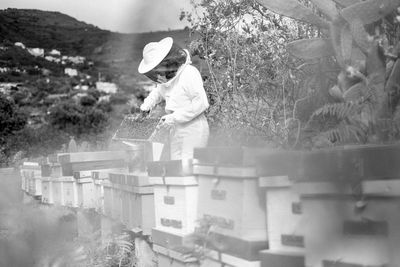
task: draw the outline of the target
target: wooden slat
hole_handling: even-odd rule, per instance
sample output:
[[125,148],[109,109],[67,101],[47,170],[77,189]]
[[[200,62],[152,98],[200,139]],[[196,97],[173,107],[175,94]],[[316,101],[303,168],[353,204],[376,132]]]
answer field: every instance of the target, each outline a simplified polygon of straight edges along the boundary
[[363,181],[362,186],[362,190],[363,194],[368,195],[378,196],[395,197],[400,197],[400,179],[397,179],[393,180],[383,180],[367,181]]
[[287,176],[271,176],[269,177],[260,177],[259,180],[259,186],[262,187],[272,188],[277,187],[291,187],[293,184],[293,182],[289,180],[289,177]]
[[279,251],[264,250],[260,252],[261,266],[262,267],[305,267],[305,263],[304,254],[299,252]]
[[59,162],[63,164],[66,163],[84,162],[103,161],[109,160],[126,159],[127,157],[127,152],[125,151],[99,151],[97,152],[80,152],[63,154],[58,156],[59,160]]
[[160,177],[175,176],[189,176],[193,174],[192,160],[188,160],[182,160],[160,161],[147,162],[147,167],[148,175],[151,177],[157,177],[162,176]]

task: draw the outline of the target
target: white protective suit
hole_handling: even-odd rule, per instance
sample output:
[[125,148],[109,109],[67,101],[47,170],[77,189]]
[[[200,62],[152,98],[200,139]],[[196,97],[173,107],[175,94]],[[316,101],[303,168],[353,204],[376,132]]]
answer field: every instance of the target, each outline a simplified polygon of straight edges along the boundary
[[171,160],[193,158],[193,149],[196,147],[206,147],[209,135],[209,128],[207,120],[203,113],[209,106],[208,100],[204,89],[201,74],[191,63],[188,51],[184,50],[187,54],[187,62],[179,68],[175,77],[166,83],[159,84],[151,92],[148,97],[144,100],[143,107],[149,110],[165,99],[166,103],[165,109],[170,118],[173,122],[173,127],[170,132],[171,150]]

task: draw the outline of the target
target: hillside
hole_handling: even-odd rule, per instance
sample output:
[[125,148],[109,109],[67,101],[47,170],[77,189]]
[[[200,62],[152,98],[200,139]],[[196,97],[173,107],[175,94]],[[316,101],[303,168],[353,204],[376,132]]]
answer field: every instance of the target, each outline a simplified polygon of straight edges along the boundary
[[[139,104],[145,93],[142,83],[147,78],[137,73],[137,67],[140,61],[144,45],[151,41],[157,41],[169,35],[185,47],[190,40],[188,30],[180,30],[131,34],[123,34],[107,31],[57,12],[21,9],[0,10],[0,110],[10,110],[2,120],[10,123],[6,128],[0,129],[0,162],[5,162],[18,151],[22,151],[25,156],[36,156],[59,149],[70,135],[76,136],[78,142],[84,141],[95,142],[108,140],[121,121],[123,116]],[[107,93],[99,90],[99,81],[114,84],[118,89],[118,93]],[[53,57],[52,53],[55,49],[59,55]],[[33,55],[32,51],[40,52],[40,55]],[[73,60],[83,60],[79,64]]]

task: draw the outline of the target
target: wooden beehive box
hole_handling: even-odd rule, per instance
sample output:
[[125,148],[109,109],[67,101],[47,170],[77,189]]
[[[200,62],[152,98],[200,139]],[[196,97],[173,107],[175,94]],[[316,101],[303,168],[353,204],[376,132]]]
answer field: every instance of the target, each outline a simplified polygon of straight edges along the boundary
[[94,180],[90,177],[82,178],[76,180],[77,184],[78,205],[78,207],[79,207],[86,209],[96,208],[95,189]]
[[361,200],[359,192],[354,191],[355,187],[348,184],[323,182],[316,183],[310,182],[296,184],[297,189],[302,196],[303,214],[308,222],[303,229],[306,250],[305,261],[306,266],[324,267],[329,266],[364,266],[391,266],[391,260],[397,252],[394,253],[389,236],[393,233],[398,241],[400,220],[397,212],[399,208],[399,201],[393,198],[371,197],[365,196]]
[[33,177],[29,179],[29,187],[28,194],[32,196],[38,197],[42,195],[42,187],[41,182],[42,184],[42,178],[40,177]]
[[126,166],[125,160],[127,157],[126,151],[100,151],[98,152],[80,152],[58,155],[58,161],[61,165],[62,171],[63,176],[73,176],[74,172],[95,170],[115,168],[122,168]]
[[119,186],[116,186],[117,184],[112,183],[112,199],[111,214],[111,218],[112,218],[117,221],[122,222],[122,198],[124,193]]
[[198,267],[200,266],[196,258],[192,257],[187,257],[184,252],[176,251],[161,246],[155,245],[153,245],[153,249],[157,256],[157,266],[164,267]]
[[113,184],[114,188],[118,189],[121,195],[121,222],[128,227],[127,228],[136,232],[141,232],[145,235],[151,235],[151,230],[155,226],[154,212],[154,195],[152,186],[146,186],[138,187],[134,186],[117,184]]
[[41,198],[42,203],[49,204],[54,204],[53,193],[53,183],[51,178],[45,177],[43,178],[42,179],[42,185],[41,183],[42,189],[42,200]]
[[[52,180],[52,186],[53,198],[54,204],[60,206],[64,205],[63,185],[62,179],[61,177],[53,179]],[[73,178],[72,176],[71,178]]]
[[[236,266],[245,267],[260,267],[260,261],[251,261],[233,256],[231,255],[215,251],[216,250],[208,250],[210,251],[206,251],[206,258],[202,262],[200,266],[203,267],[228,267],[232,266],[232,267]],[[269,266],[273,267],[272,266],[276,267],[277,266],[271,265]]]
[[154,195],[156,227],[162,230],[178,234],[188,234],[193,232],[196,226],[197,215],[198,189],[197,179],[193,176],[191,160],[173,160],[175,161],[153,162],[148,163],[148,171],[150,178],[150,182],[154,187]]
[[260,254],[261,267],[305,267],[304,253],[302,252],[277,251],[266,250],[262,250]]
[[94,187],[95,201],[94,208],[98,213],[103,214],[104,214],[104,188],[101,180],[94,179]]
[[304,237],[302,230],[308,222],[302,215],[300,196],[293,188],[293,181],[290,180],[288,176],[274,176],[270,177],[259,177],[259,184],[261,188],[265,189],[266,211],[267,228],[268,232],[269,250],[273,252],[293,252],[304,253]]
[[101,183],[102,187],[103,185],[104,202],[103,211],[105,216],[112,218],[113,199],[113,188],[112,183],[108,180],[102,180]]
[[230,167],[218,166],[194,165],[193,169],[198,178],[199,186],[199,197],[200,201],[198,207],[199,218],[210,220],[215,226],[216,231],[221,234],[238,238],[250,241],[267,241],[267,231],[265,215],[265,203],[262,191],[258,186],[258,179],[255,168],[251,167]]
[[61,180],[62,186],[63,203],[61,204],[64,206],[71,207],[75,208],[78,207],[78,188],[76,180],[72,177],[63,177],[58,179]]

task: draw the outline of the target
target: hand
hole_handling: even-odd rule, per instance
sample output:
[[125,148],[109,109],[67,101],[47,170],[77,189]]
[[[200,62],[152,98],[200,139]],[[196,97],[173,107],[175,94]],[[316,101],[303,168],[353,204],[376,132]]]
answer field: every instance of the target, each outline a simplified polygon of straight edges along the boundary
[[149,112],[150,110],[150,106],[149,106],[144,103],[140,106],[140,110],[143,112]]
[[160,123],[160,127],[162,128],[171,129],[175,124],[175,120],[173,116],[173,114],[167,114],[169,115],[165,115],[161,118]]

